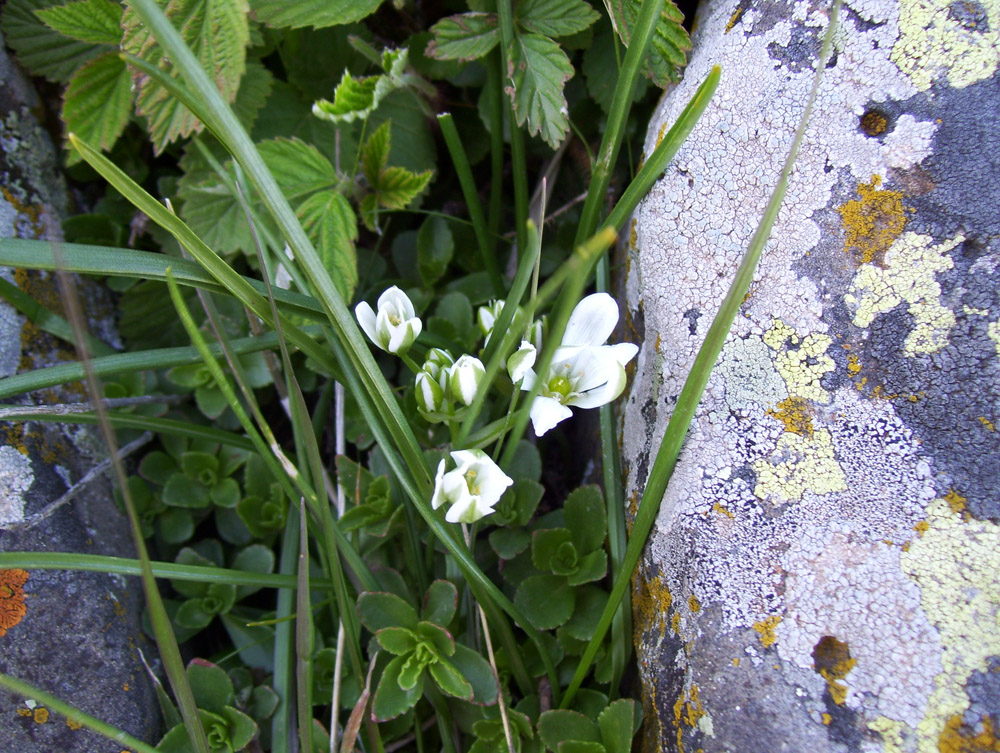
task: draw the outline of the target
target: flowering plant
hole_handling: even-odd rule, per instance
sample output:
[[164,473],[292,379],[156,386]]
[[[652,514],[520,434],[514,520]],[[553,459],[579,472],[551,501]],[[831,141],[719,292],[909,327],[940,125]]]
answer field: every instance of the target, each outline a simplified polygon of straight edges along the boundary
[[413,304],[405,293],[396,286],[392,286],[383,292],[377,301],[377,314],[367,302],[362,301],[355,309],[355,315],[361,327],[372,342],[381,349],[400,356],[405,355],[422,330],[422,322],[415,314]]
[[494,512],[494,507],[508,487],[514,483],[487,454],[480,450],[459,450],[450,453],[457,466],[453,471],[445,472],[446,460],[442,459],[438,466],[431,506],[436,510],[446,502],[450,505],[445,517],[448,522],[472,523]]

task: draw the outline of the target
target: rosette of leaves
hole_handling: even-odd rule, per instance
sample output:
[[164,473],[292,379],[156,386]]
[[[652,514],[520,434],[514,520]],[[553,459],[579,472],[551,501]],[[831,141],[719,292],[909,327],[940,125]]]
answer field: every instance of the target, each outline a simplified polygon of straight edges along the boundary
[[336,460],[338,477],[348,499],[354,500],[355,505],[346,511],[340,519],[339,526],[346,533],[361,529],[370,535],[382,538],[388,534],[395,523],[401,519],[402,507],[393,502],[388,476],[376,477],[367,469],[343,456],[338,456]]
[[562,513],[565,525],[534,530],[531,540],[531,563],[535,570],[542,572],[525,578],[515,593],[515,602],[535,628],[542,630],[555,629],[570,620],[577,606],[579,587],[603,579],[607,570],[607,556],[603,548],[607,524],[603,498],[599,488],[591,485],[578,488],[567,497]]
[[[203,415],[207,418],[215,420],[228,408],[228,402],[204,363],[188,364],[174,367],[166,372],[166,379],[171,383],[194,391],[196,404]],[[269,385],[272,379],[262,352],[238,355],[248,386],[255,389]]]
[[374,634],[378,646],[392,656],[383,669],[373,700],[372,713],[376,721],[385,721],[399,716],[414,706],[423,694],[425,683],[430,682],[446,695],[482,705],[490,705],[496,702],[498,689],[490,664],[475,651],[455,641],[447,627],[454,617],[457,604],[457,589],[449,581],[437,580],[428,587],[420,616],[410,604],[394,594],[383,592],[365,592],[358,598],[358,611],[362,624]]
[[[476,739],[469,749],[469,753],[508,753],[509,749],[502,720],[498,718],[477,720],[473,725],[472,730]],[[541,749],[541,743],[536,737],[529,717],[525,714],[509,708],[507,714],[509,721],[514,753],[539,753]]]
[[240,518],[254,537],[265,540],[271,539],[274,535],[283,530],[287,519],[288,501],[279,483],[273,480],[262,458],[255,453],[248,457],[244,473],[244,496],[237,502],[236,511]]
[[[248,586],[236,586],[227,582],[207,582],[172,579],[171,584],[176,592],[186,598],[179,606],[173,616],[175,623],[189,632],[188,637],[206,627],[218,616],[228,614],[238,600],[255,592],[260,588]],[[221,567],[223,563],[222,547],[217,540],[204,540],[192,547],[183,547],[174,560],[178,564],[211,567]],[[275,560],[274,554],[266,545],[254,544],[243,549],[236,554],[231,563],[232,569],[263,573],[273,572]]]
[[537,726],[539,735],[547,750],[557,753],[630,753],[632,739],[641,725],[642,717],[639,705],[633,699],[620,699],[608,705],[596,716],[596,721],[582,713],[570,710],[552,710],[541,713]]
[[182,442],[165,444],[170,453],[158,450],[147,454],[140,463],[139,470],[141,476],[163,487],[161,496],[164,503],[174,508],[203,509],[213,504],[225,508],[235,508],[242,494],[238,483],[232,476],[246,461],[248,453],[244,450],[208,442]]
[[[186,672],[208,742],[211,753],[236,753],[245,749],[258,732],[258,725],[252,718],[238,708],[236,690],[230,677],[219,667],[204,660],[196,659],[188,665]],[[173,725],[159,742],[157,749],[166,753],[191,753],[191,746],[187,731],[183,723]],[[274,703],[270,704],[272,713],[277,704],[277,696],[274,696]]]

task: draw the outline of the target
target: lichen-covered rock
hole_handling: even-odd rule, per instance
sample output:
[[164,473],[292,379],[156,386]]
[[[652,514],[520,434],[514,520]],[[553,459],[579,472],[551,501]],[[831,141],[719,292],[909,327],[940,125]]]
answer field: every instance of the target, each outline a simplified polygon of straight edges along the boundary
[[[157,702],[138,652],[145,644],[139,622],[143,594],[137,581],[100,573],[19,569],[0,570],[0,671],[30,683],[142,739],[152,741],[159,732]],[[0,551],[61,551],[134,556],[126,521],[112,502],[110,485],[101,477],[89,484],[70,502],[42,521],[35,517],[104,457],[93,429],[58,424],[0,422]],[[51,141],[35,120],[33,92],[5,54],[0,40],[0,237],[59,239],[68,200]],[[34,701],[0,689],[0,750],[15,753],[118,753],[122,746],[87,730]],[[41,331],[5,302],[0,301],[0,377],[74,357],[70,346]],[[0,275],[54,311],[62,310],[52,276],[2,268]],[[21,399],[17,402],[71,402],[85,398],[81,389],[70,386]],[[101,310],[100,289],[77,282],[88,314]],[[111,318],[94,316],[90,324],[107,326]],[[95,332],[107,339],[109,330]]]
[[[636,637],[646,706],[647,749],[717,752],[997,750],[1000,722],[1000,255],[1000,3],[988,0],[845,0],[836,42],[785,201],[754,282],[716,366],[661,509],[635,584]],[[828,2],[773,0],[707,0],[701,9],[686,79],[662,101],[649,130],[649,152],[714,64],[722,65],[722,84],[704,117],[635,216],[628,252],[627,301],[633,325],[644,338],[624,416],[624,451],[632,500],[637,499],[681,386],[776,181],[809,92],[828,16]]]

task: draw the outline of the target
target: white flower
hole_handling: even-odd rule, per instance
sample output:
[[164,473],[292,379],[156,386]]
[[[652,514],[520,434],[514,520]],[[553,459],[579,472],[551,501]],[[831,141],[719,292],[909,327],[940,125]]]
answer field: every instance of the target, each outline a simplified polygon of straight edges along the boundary
[[451,394],[453,399],[467,406],[471,405],[475,397],[480,382],[485,374],[485,367],[479,359],[466,353],[460,357],[450,368],[448,381]]
[[534,365],[536,358],[536,347],[531,343],[526,340],[523,340],[518,350],[507,359],[507,370],[512,382],[516,385],[518,381],[524,378]]
[[[624,367],[638,352],[638,347],[630,343],[604,345],[617,323],[619,314],[617,303],[606,292],[586,296],[575,308],[568,323],[562,342],[555,352],[546,382],[542,384],[530,410],[530,415],[536,435],[541,436],[560,422],[571,416],[570,406],[581,408],[599,407],[616,399],[624,389],[626,378]],[[523,374],[522,390],[531,390],[537,379],[535,372],[529,367]]]
[[436,510],[447,501],[450,506],[444,518],[449,522],[472,523],[494,512],[493,508],[513,481],[482,450],[462,450],[449,453],[457,466],[453,471],[445,472],[446,460],[441,460],[437,470],[431,506]]
[[366,301],[359,303],[355,310],[356,317],[361,327],[372,342],[381,349],[401,356],[405,354],[422,330],[422,321],[416,317],[412,303],[405,293],[394,285],[379,296],[377,314]]

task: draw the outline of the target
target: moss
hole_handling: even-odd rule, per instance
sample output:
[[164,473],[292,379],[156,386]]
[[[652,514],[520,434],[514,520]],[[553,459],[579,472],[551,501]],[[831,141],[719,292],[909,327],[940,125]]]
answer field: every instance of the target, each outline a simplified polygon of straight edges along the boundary
[[903,193],[898,191],[880,190],[881,176],[873,175],[870,184],[860,184],[856,190],[861,199],[849,201],[839,207],[845,236],[844,250],[857,264],[874,263],[881,266],[885,254],[904,230],[906,223],[906,213],[902,203]]
[[768,648],[777,642],[776,628],[782,619],[782,615],[773,615],[753,624],[754,630],[758,632],[760,641],[763,647]]

